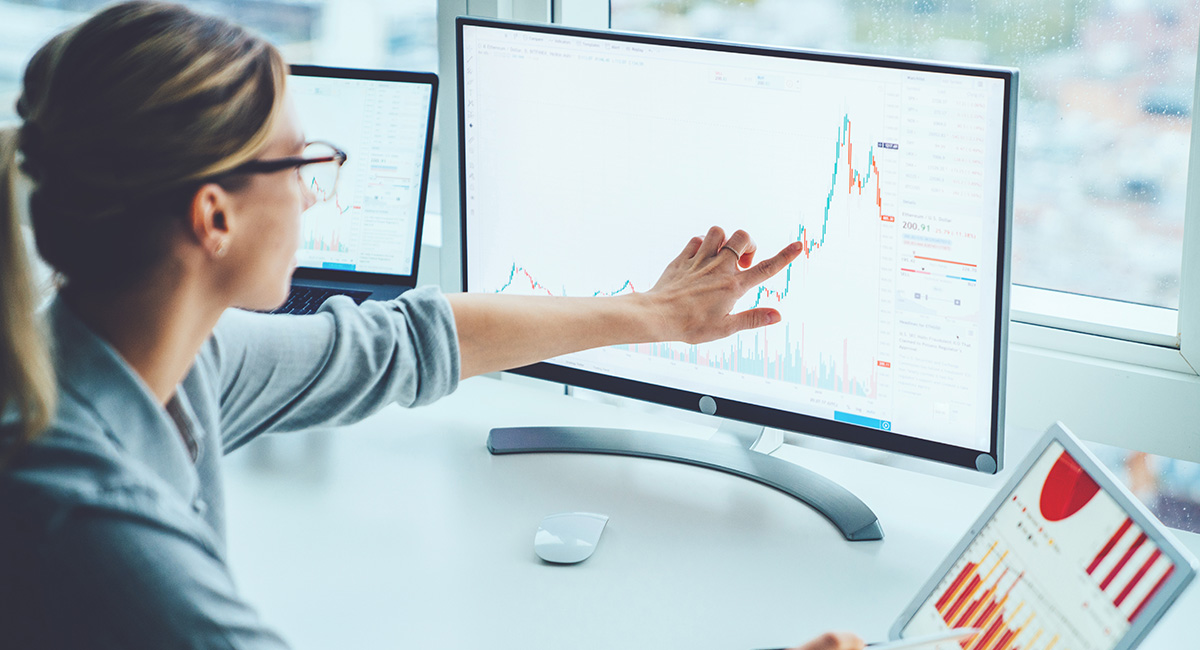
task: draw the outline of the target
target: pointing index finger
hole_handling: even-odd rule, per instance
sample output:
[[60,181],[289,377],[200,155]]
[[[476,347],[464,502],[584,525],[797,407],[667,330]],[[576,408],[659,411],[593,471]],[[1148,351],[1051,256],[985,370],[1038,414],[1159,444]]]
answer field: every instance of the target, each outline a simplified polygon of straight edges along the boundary
[[804,248],[801,242],[793,242],[781,250],[778,254],[759,263],[745,272],[752,286],[760,284],[778,273],[797,258]]

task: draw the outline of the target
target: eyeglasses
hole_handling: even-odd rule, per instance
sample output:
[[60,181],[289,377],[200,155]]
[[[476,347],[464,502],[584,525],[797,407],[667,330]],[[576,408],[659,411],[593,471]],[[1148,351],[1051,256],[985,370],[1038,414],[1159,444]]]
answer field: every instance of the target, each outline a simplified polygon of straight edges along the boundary
[[318,203],[328,201],[335,197],[341,168],[348,158],[347,153],[328,143],[320,141],[306,143],[301,155],[274,159],[249,161],[231,170],[228,174],[240,174],[271,173],[291,168],[296,168],[301,183],[316,195]]

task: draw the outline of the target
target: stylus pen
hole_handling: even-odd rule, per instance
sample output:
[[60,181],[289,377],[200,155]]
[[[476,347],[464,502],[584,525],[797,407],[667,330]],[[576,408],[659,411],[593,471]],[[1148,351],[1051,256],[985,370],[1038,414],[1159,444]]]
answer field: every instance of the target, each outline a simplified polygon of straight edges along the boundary
[[[929,635],[907,638],[891,641],[885,641],[869,643],[865,647],[875,650],[903,650],[914,649],[949,641],[959,641],[974,636],[980,632],[981,628],[957,628],[949,631]],[[787,650],[782,648],[770,650]]]

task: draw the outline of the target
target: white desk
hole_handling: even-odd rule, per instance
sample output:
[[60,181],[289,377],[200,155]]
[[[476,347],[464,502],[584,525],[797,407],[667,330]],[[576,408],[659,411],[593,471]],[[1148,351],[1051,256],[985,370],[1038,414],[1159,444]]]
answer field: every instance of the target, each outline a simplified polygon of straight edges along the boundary
[[[882,640],[895,617],[993,494],[1006,475],[982,479],[954,470],[964,482],[790,446],[776,453],[798,460],[852,490],[878,514],[886,535],[882,542],[846,542],[828,522],[804,504],[760,484],[719,472],[670,462],[598,455],[542,454],[492,457],[484,445],[490,427],[547,424],[630,427],[701,436],[706,429],[683,420],[571,398],[513,383],[481,378],[465,382],[456,394],[432,406],[408,411],[393,406],[357,426],[276,444],[276,471],[249,470],[257,450],[252,447],[229,458],[227,477],[231,561],[243,593],[298,650],[338,648],[607,648],[759,648],[799,642],[827,629],[852,629],[868,640]],[[532,537],[543,515],[572,510],[603,512],[612,517],[594,556],[579,565],[546,566],[532,552]],[[1141,647],[1150,650],[1194,648],[1200,589],[1193,585]],[[1200,555],[1200,535],[1180,534],[1195,554]]]

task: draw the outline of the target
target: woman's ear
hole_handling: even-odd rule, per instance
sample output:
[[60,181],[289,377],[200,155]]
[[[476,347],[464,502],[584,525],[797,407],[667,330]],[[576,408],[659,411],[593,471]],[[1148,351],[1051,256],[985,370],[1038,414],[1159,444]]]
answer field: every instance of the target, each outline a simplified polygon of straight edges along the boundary
[[193,197],[190,210],[190,224],[197,243],[211,255],[215,257],[224,257],[228,249],[231,236],[228,214],[231,207],[231,198],[224,188],[215,183],[205,183]]

